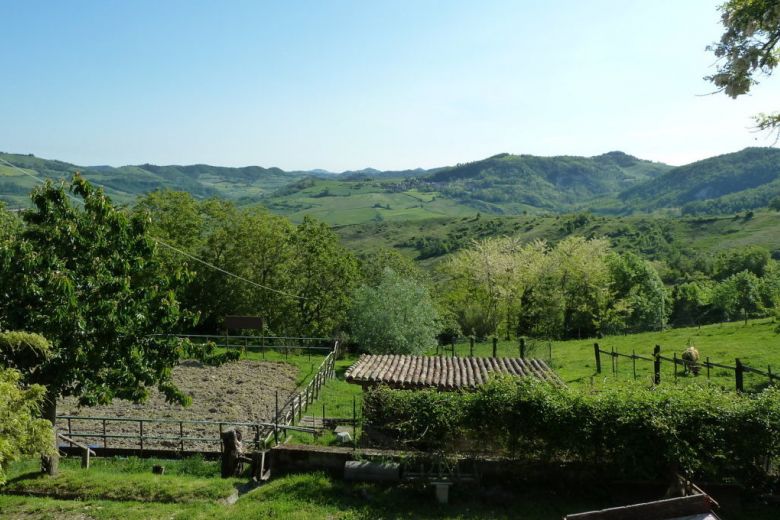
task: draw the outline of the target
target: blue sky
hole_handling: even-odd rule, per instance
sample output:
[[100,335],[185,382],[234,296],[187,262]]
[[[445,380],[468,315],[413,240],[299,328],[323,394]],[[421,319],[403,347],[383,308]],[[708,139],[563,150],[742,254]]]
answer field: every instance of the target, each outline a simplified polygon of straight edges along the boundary
[[0,0],[0,150],[60,159],[84,165],[153,163],[279,166],[286,169],[323,168],[336,171],[369,167],[392,169],[437,166],[480,159],[501,152],[547,155],[594,155],[618,149],[643,158],[679,164],[751,146],[772,145],[770,138],[750,131],[752,114],[777,109],[778,78],[763,80],[749,97],[732,100],[722,95],[706,95],[713,89],[702,77],[713,71],[714,57],[704,49],[721,34],[716,0],[458,1],[151,1],[42,1]]

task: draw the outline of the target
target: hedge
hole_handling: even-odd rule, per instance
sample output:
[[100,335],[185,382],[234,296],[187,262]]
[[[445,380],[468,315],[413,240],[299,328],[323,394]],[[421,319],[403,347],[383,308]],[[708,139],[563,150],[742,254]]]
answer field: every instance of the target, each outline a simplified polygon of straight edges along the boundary
[[737,482],[750,487],[765,487],[775,478],[780,455],[780,391],[771,388],[755,395],[742,395],[713,388],[693,386],[680,387],[666,386],[649,389],[637,384],[618,385],[598,392],[555,386],[529,378],[521,380],[495,379],[473,392],[403,391],[378,387],[365,394],[364,419],[367,430],[397,441],[408,448],[449,452],[478,451],[506,455],[531,461],[572,462],[601,465],[626,478],[659,478],[677,470],[699,479]]

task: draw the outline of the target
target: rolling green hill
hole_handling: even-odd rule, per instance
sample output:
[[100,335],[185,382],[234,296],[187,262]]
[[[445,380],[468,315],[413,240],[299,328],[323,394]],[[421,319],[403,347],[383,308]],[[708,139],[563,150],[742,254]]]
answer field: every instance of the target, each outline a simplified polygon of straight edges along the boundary
[[307,213],[336,226],[368,222],[415,220],[437,217],[455,217],[472,216],[479,212],[512,215],[545,211],[560,212],[575,210],[591,202],[604,207],[616,204],[615,196],[623,189],[654,178],[669,170],[671,166],[641,160],[620,152],[612,152],[596,157],[544,157],[502,154],[480,161],[432,170],[412,172],[392,172],[364,171],[329,179],[307,179],[293,183],[263,199],[261,204],[298,222]]
[[641,160],[621,152],[611,152],[595,157],[576,157],[570,156],[548,157],[502,154],[477,162],[441,169],[424,178],[433,188],[448,196],[468,204],[489,204],[499,213],[517,214],[530,207],[553,211],[569,210],[580,207],[598,197],[613,196],[628,188],[634,187],[659,176],[673,168],[664,164]]
[[[236,200],[254,201],[271,192],[289,183],[308,176],[330,176],[321,172],[286,172],[277,168],[265,168],[254,166],[239,168],[216,167],[207,165],[171,166],[140,165],[119,167],[103,166],[83,167],[60,161],[43,159],[30,155],[0,153],[0,158],[35,175],[53,179],[68,179],[77,171],[89,180],[105,187],[107,194],[117,201],[123,203],[132,203],[139,195],[163,188],[188,192],[199,198],[216,196]],[[37,181],[0,162],[0,200],[5,202],[11,207],[21,207],[29,204],[29,193]]]
[[770,148],[747,148],[742,151],[710,158],[673,169],[654,179],[624,191],[619,197],[625,206],[634,210],[650,211],[663,208],[678,208],[684,213],[726,213],[752,209],[767,205],[771,199],[780,195],[780,149]]
[[[287,172],[277,168],[250,167],[232,168],[205,165],[173,166],[140,165],[118,167],[102,166],[82,167],[60,161],[40,159],[31,155],[0,154],[0,158],[16,166],[55,179],[68,178],[76,171],[106,188],[107,193],[120,203],[132,203],[138,195],[162,188],[189,192],[197,198],[218,197],[233,200],[240,204],[259,204],[296,222],[308,214],[334,225],[425,220],[443,217],[455,218],[472,217],[477,214],[510,215],[562,213],[586,211],[596,214],[625,215],[640,212],[666,214],[725,214],[765,207],[774,198],[780,196],[780,150],[772,148],[749,148],[739,152],[715,157],[678,167],[642,160],[621,152],[611,152],[593,157],[558,156],[553,157],[501,154],[479,161],[429,170],[383,171],[367,169],[336,174],[321,170]],[[27,195],[36,181],[5,165],[0,165],[0,199],[12,208],[29,204]]]

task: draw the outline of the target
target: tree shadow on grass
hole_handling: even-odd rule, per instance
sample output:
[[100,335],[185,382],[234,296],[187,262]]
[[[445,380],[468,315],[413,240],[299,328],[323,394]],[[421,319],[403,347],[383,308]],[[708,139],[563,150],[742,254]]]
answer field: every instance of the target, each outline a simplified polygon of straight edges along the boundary
[[8,488],[12,488],[15,483],[43,478],[49,478],[49,476],[45,474],[40,471],[29,471],[8,479],[4,485],[4,487]]

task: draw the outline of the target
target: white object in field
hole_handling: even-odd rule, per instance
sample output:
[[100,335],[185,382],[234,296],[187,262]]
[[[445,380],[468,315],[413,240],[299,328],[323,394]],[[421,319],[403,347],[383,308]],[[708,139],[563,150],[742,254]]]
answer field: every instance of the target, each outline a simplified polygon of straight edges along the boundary
[[346,444],[352,441],[350,434],[348,433],[350,432],[337,432],[336,436],[338,440],[341,444]]

